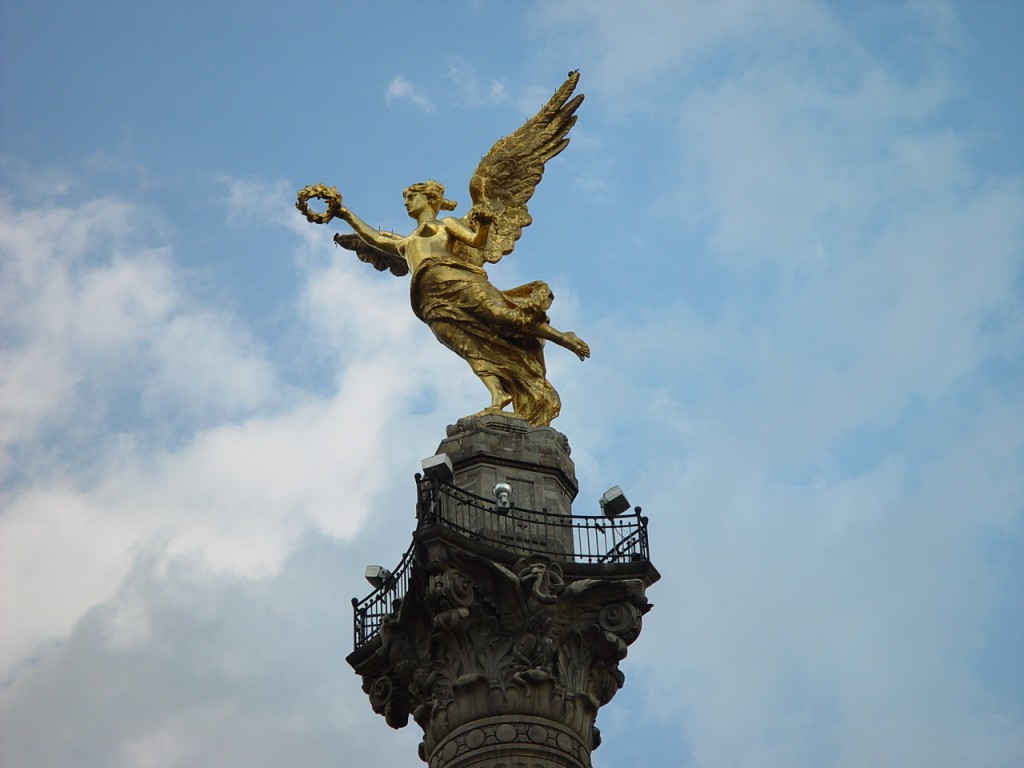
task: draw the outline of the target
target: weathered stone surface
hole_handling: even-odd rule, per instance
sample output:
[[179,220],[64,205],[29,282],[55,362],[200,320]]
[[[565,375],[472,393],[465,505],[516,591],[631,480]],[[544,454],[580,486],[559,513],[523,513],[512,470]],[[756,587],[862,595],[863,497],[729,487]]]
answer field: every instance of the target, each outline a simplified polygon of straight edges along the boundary
[[[398,729],[412,718],[424,731],[419,756],[433,768],[590,768],[590,753],[601,741],[594,723],[600,707],[610,701],[625,680],[618,666],[642,629],[642,616],[651,608],[644,592],[659,576],[647,559],[596,564],[577,562],[556,528],[543,554],[524,555],[513,547],[485,545],[477,538],[423,518],[415,534],[408,589],[381,623],[377,635],[347,658],[361,678],[373,709]],[[531,428],[520,419],[495,414],[459,421],[438,448],[452,458],[455,484],[484,496],[499,480],[534,491],[533,503],[546,498],[549,511],[557,508],[568,518],[577,487],[565,436],[549,428]]]
[[[450,457],[454,470],[454,485],[476,495],[491,499],[496,484],[506,481],[512,488],[512,503],[519,508],[570,516],[572,503],[578,492],[578,484],[567,438],[552,427],[531,427],[524,419],[497,413],[462,418],[447,429],[448,435],[438,446],[437,453],[445,453]],[[572,552],[572,532],[568,526],[560,529],[536,527],[534,533],[535,545],[543,537],[549,546],[541,548],[552,553],[566,555]],[[493,516],[480,516],[474,521],[478,531],[493,539],[501,539],[503,534]]]
[[447,429],[448,436],[439,444],[437,453],[448,453],[455,470],[454,484],[467,491],[489,497],[496,483],[504,480],[513,484],[515,505],[525,508],[567,515],[571,514],[571,503],[579,491],[567,437],[551,427],[532,427],[521,418],[495,413],[463,418]]
[[511,722],[507,717],[479,719],[459,728],[453,729],[434,750],[431,768],[494,768],[501,765],[511,768],[518,765],[567,768],[579,768],[590,765],[590,746],[581,741],[575,732],[554,720],[523,715]]
[[[402,727],[411,715],[424,731],[422,754],[432,768],[490,766],[499,754],[531,756],[530,766],[587,766],[595,739],[593,725],[599,707],[610,700],[625,680],[618,666],[641,629],[643,615],[649,608],[643,578],[566,579],[560,565],[543,556],[519,559],[511,568],[443,542],[426,540],[421,551],[425,560],[413,576],[408,595],[381,627],[379,638],[365,654],[353,654],[349,659],[362,678],[373,707],[394,727]],[[482,721],[495,726],[478,733]]]

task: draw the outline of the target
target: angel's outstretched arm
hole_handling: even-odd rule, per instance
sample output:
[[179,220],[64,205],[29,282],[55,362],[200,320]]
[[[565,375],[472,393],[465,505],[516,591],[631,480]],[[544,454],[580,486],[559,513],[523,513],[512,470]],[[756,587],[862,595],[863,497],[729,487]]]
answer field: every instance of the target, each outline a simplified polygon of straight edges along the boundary
[[348,223],[359,238],[376,248],[390,255],[401,256],[398,249],[400,238],[391,233],[382,232],[368,225],[357,216],[345,207],[338,205],[331,209],[335,216],[341,218]]
[[560,332],[545,321],[537,326],[535,333],[538,337],[549,340],[569,350],[578,356],[582,361],[591,355],[589,345],[572,332]]

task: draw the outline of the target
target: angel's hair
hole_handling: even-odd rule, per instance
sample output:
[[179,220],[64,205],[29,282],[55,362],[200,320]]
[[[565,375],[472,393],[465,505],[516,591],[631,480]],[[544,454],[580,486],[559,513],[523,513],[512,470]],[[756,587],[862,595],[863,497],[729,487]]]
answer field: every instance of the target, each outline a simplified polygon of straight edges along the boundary
[[457,203],[451,200],[444,198],[444,186],[435,180],[427,180],[427,181],[410,185],[406,191],[409,191],[422,193],[437,206],[438,210],[453,210],[457,207]]

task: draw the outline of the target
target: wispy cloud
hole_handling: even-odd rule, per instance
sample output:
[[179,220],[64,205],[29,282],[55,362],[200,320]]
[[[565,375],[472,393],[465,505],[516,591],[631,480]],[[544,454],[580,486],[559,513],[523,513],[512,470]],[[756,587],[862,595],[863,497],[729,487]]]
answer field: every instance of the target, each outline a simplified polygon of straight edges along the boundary
[[408,101],[427,114],[435,111],[434,105],[424,91],[401,75],[397,75],[389,83],[386,92],[385,97],[388,104],[403,101]]
[[[303,765],[325,768],[337,765],[339,753],[355,764],[403,765],[416,748],[411,733],[396,735],[383,723],[361,718],[366,699],[339,656],[350,641],[351,613],[342,589],[356,553],[335,539],[311,533],[301,540],[278,572],[250,580],[208,569],[199,559],[176,559],[168,565],[156,552],[143,554],[130,564],[123,582],[110,597],[87,613],[46,661],[45,673],[29,670],[0,702],[3,723],[5,764],[75,768],[86,764],[191,768],[241,760],[257,768],[272,768],[303,754]],[[289,712],[282,723],[280,706]]]
[[[482,81],[477,70],[462,59],[453,59],[448,65],[448,77],[455,89],[455,96],[460,106],[466,108],[478,108],[490,106],[502,103],[508,100],[509,96],[506,84],[502,81],[490,79]],[[535,110],[537,105],[531,107]]]
[[[130,203],[105,198],[37,208],[6,205],[0,212],[4,301],[2,386],[3,432],[2,600],[5,618],[0,663],[8,672],[38,644],[63,635],[89,607],[108,598],[127,573],[134,553],[158,545],[167,557],[199,557],[215,570],[251,576],[275,571],[303,532],[311,527],[341,538],[353,536],[373,506],[372,497],[388,489],[378,456],[406,454],[410,473],[435,438],[427,434],[419,445],[393,446],[381,428],[402,418],[410,429],[422,418],[409,414],[428,400],[466,393],[443,383],[454,363],[423,342],[430,334],[411,317],[401,283],[390,285],[354,259],[328,260],[329,238],[307,253],[308,283],[294,312],[305,327],[310,351],[338,370],[336,385],[326,394],[289,389],[268,354],[235,320],[190,292],[167,248],[153,247],[131,222],[135,217]],[[246,207],[256,206],[266,190],[250,182],[243,185]],[[304,233],[295,243],[300,253],[309,241]]]

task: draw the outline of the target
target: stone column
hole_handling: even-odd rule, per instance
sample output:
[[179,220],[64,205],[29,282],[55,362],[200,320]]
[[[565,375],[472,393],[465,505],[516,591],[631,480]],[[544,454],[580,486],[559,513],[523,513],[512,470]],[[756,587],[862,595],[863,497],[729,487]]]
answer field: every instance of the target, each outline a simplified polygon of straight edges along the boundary
[[[437,522],[420,526],[414,534],[414,557],[405,594],[395,601],[375,636],[347,658],[363,680],[372,708],[396,728],[406,725],[410,717],[424,730],[419,756],[432,768],[590,768],[590,753],[601,741],[594,724],[600,707],[610,701],[625,680],[618,666],[642,628],[642,617],[650,608],[644,592],[660,576],[647,559],[583,564],[556,534],[546,553],[529,554],[483,542],[473,534],[457,534]],[[524,489],[523,496],[569,518],[577,484],[564,436],[548,428],[532,429],[516,418],[491,415],[475,421],[461,420],[438,448],[452,457],[455,484],[482,495],[501,480]]]

